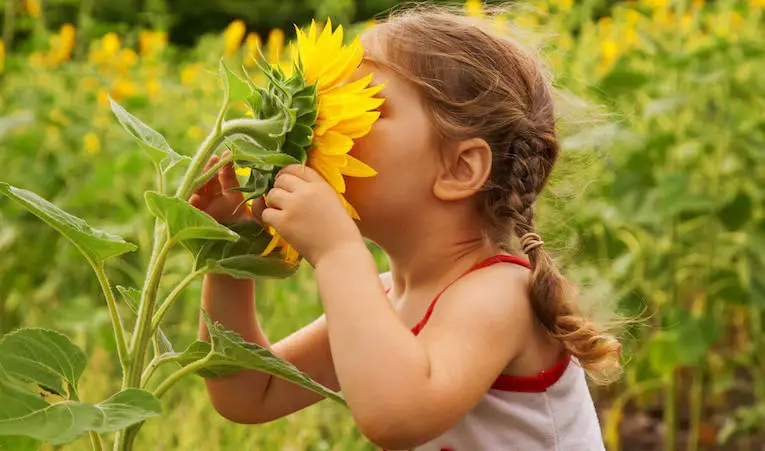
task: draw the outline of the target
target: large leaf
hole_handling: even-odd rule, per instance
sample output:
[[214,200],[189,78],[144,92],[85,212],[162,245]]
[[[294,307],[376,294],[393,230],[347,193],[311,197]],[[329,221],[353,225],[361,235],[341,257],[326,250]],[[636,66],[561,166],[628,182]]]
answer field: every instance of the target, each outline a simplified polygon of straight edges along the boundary
[[[26,415],[36,410],[45,408],[48,405],[43,398],[32,392],[22,385],[20,381],[14,379],[4,371],[2,365],[0,365],[0,420],[21,417]],[[0,436],[0,451],[36,451],[43,443],[35,438],[18,435],[9,435],[5,436]]]
[[153,161],[158,164],[163,172],[167,171],[180,162],[191,159],[189,157],[180,155],[173,150],[162,135],[150,127],[128,112],[120,105],[110,98],[111,108],[120,123],[127,132],[139,142]]
[[263,258],[262,254],[273,237],[254,221],[242,221],[228,226],[240,236],[235,242],[211,241],[207,242],[199,251],[195,258],[195,270],[206,266],[209,272],[227,274],[239,278],[251,278],[264,277],[285,278],[294,274],[300,263],[289,263],[283,260],[277,252]]
[[[132,312],[137,316],[140,303],[140,291],[132,287],[128,288],[119,285],[115,287],[121,295]],[[168,352],[173,353],[174,351],[172,344],[167,337],[161,328],[157,327],[156,338],[161,348],[162,352]]]
[[106,433],[124,429],[132,425],[161,414],[161,404],[151,393],[137,389],[127,389],[96,405],[73,401],[67,401],[49,405],[23,416],[0,420],[0,436],[9,435],[22,435],[31,437],[58,445],[70,442],[85,433],[92,431],[99,433]]
[[137,246],[124,240],[120,237],[91,227],[85,221],[66,212],[32,192],[12,186],[6,183],[0,182],[0,192],[18,203],[69,239],[91,262],[100,262],[108,258],[136,250]]
[[296,384],[323,396],[343,404],[345,403],[340,394],[323,386],[313,380],[290,363],[274,355],[271,351],[253,343],[246,342],[237,334],[222,327],[218,324],[214,324],[206,313],[202,312],[210,334],[212,344],[199,341],[193,343],[179,358],[179,363],[185,366],[201,359],[207,359],[207,363],[200,375],[204,377],[210,377],[226,375],[241,369],[250,369],[265,372]]
[[51,330],[32,328],[17,330],[6,335],[0,341],[0,365],[11,376],[18,379],[34,383],[46,389],[62,396],[66,396],[67,388],[74,389],[75,393],[68,393],[75,396],[77,383],[87,363],[87,355],[64,335]]
[[194,207],[187,202],[176,197],[166,195],[151,191],[147,191],[144,196],[150,212],[167,224],[171,239],[176,242],[182,242],[195,255],[206,240],[223,240],[234,241],[239,237],[236,233],[215,221],[212,217]]

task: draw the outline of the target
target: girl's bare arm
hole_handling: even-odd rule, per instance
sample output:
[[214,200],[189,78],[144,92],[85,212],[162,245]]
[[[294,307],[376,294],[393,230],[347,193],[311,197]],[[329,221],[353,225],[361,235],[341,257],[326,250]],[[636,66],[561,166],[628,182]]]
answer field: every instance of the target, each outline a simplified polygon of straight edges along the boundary
[[[203,282],[202,306],[213,321],[221,323],[225,328],[237,332],[243,339],[269,348],[277,355],[293,364],[318,382],[334,390],[340,390],[335,373],[330,348],[326,321],[323,315],[310,324],[275,344],[270,344],[257,319],[253,291],[254,285],[251,280],[236,279],[230,276],[209,274]],[[292,413],[320,401],[323,397],[284,380],[255,370],[244,370],[231,375],[205,379],[208,394],[215,408],[222,416],[239,423],[260,423],[270,421]],[[200,319],[199,340],[209,341],[209,334],[205,323]],[[389,286],[388,273],[381,276],[384,286]]]

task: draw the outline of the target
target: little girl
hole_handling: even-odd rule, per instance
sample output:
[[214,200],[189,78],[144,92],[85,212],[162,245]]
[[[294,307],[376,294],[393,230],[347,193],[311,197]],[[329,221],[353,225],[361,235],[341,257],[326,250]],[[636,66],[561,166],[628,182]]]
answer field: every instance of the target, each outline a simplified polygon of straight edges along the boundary
[[[389,449],[478,451],[482,450],[603,450],[601,433],[584,372],[598,380],[619,368],[620,343],[581,314],[571,288],[555,267],[534,227],[534,206],[559,154],[550,86],[532,52],[461,17],[442,11],[406,11],[368,30],[363,37],[365,57],[354,78],[373,73],[373,84],[384,83],[381,117],[368,135],[357,141],[351,153],[379,172],[371,179],[348,179],[346,196],[362,218],[354,223],[330,186],[311,168],[292,166],[282,170],[267,197],[268,208],[234,214],[242,193],[228,190],[238,184],[230,165],[191,198],[192,203],[221,222],[255,218],[275,228],[314,268],[325,315],[275,345],[269,342],[256,319],[252,281],[207,274],[203,286],[202,305],[212,319],[289,361],[321,383],[342,392],[361,432],[377,445]],[[239,423],[260,423],[280,418],[321,400],[320,396],[283,380],[257,371],[242,371],[229,376],[204,380],[212,403],[220,415]],[[376,241],[389,255],[391,272],[380,275],[362,237]],[[201,322],[199,338],[209,340],[207,328]],[[511,253],[518,242],[525,257]]]

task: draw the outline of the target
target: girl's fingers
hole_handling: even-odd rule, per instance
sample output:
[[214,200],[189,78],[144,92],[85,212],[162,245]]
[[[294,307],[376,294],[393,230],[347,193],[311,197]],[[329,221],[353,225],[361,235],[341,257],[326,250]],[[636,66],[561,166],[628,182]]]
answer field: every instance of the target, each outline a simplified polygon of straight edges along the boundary
[[275,187],[269,191],[266,200],[266,204],[268,208],[283,209],[285,206],[285,204],[289,197],[289,193],[283,189]]
[[[221,193],[221,188],[218,176],[213,176],[206,182],[200,190],[203,195],[215,196]],[[219,161],[219,157],[214,155],[208,160],[208,161],[203,171],[204,172],[208,170],[213,166]]]
[[224,166],[219,172],[218,177],[220,186],[223,191],[226,191],[232,188],[238,187],[239,183],[234,169],[233,167],[233,163],[229,163]]
[[201,196],[198,194],[194,194],[189,198],[189,203],[196,208],[202,210],[206,207],[208,203],[208,199],[205,197]]
[[280,172],[277,176],[274,184],[274,188],[280,188],[286,191],[291,193],[295,191],[300,184],[305,182],[293,174]]
[[272,226],[278,229],[284,214],[286,214],[282,211],[274,208],[266,208],[263,212],[261,217],[265,224]]
[[260,223],[262,223],[262,218],[261,220],[262,212],[265,210],[266,206],[265,202],[265,198],[261,196],[260,198],[254,199],[250,207],[253,218]]

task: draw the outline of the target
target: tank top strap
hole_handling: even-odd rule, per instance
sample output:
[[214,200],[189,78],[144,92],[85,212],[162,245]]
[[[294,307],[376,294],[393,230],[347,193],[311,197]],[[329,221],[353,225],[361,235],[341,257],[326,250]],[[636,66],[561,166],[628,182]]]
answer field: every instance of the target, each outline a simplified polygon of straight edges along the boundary
[[438,293],[429,306],[424,316],[412,329],[412,333],[418,335],[425,326],[429,320],[438,301],[443,293],[456,282],[466,275],[474,271],[499,263],[512,263],[531,269],[531,265],[527,260],[513,255],[500,254],[488,258],[480,262],[458,277],[448,284]]

